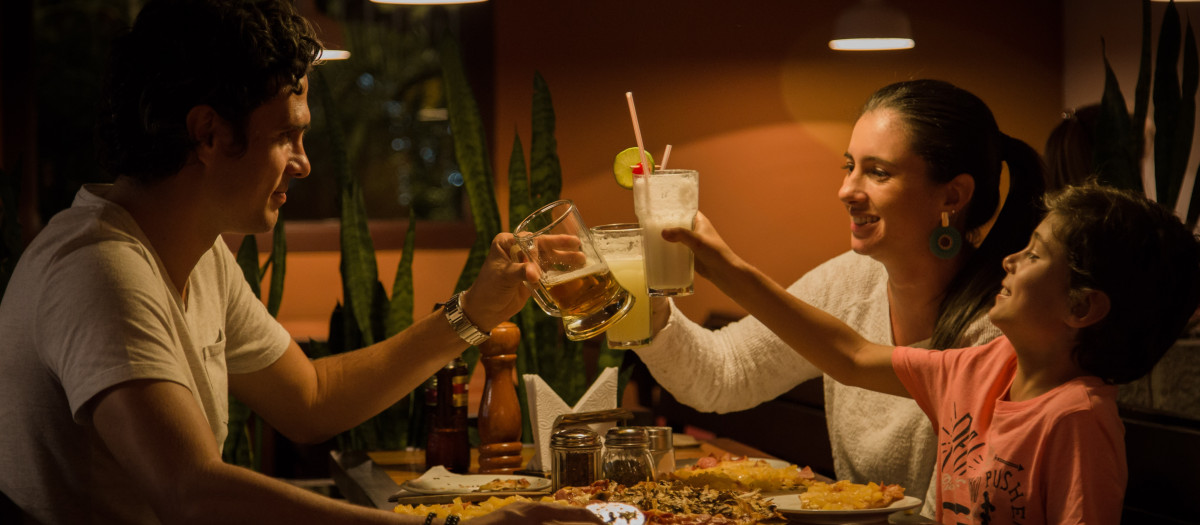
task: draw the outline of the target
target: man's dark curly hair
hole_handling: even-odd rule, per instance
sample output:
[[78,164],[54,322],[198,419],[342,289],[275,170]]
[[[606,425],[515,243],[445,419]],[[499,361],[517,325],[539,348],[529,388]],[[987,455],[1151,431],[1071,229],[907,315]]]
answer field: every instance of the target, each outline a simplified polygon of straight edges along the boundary
[[234,128],[236,144],[244,151],[246,145],[245,126],[251,112],[286,89],[293,93],[301,93],[301,83],[322,47],[309,23],[295,12],[289,0],[150,0],[140,12],[131,30],[115,41],[106,86],[105,107],[98,124],[102,166],[113,176],[126,175],[148,182],[174,174],[183,167],[196,144],[186,129],[186,116],[194,106],[209,105]]
[[1195,235],[1169,210],[1137,193],[1089,183],[1081,186],[1070,186],[1045,198],[1048,213],[1061,218],[1053,233],[1067,253],[1072,293],[1087,289],[1103,291],[1109,296],[1110,310],[1101,321],[1080,330],[1073,353],[1076,361],[1085,371],[1111,384],[1127,383],[1147,374],[1179,337],[1200,303],[1200,246]]

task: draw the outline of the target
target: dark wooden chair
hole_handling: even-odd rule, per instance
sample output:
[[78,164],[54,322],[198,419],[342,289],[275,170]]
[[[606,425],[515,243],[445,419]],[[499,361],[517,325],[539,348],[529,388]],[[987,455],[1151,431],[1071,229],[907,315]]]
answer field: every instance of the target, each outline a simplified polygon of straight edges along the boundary
[[1125,428],[1126,454],[1129,473],[1122,523],[1126,525],[1154,524],[1167,525],[1200,523],[1200,499],[1193,484],[1200,471],[1200,421],[1159,413],[1122,407],[1121,413]]

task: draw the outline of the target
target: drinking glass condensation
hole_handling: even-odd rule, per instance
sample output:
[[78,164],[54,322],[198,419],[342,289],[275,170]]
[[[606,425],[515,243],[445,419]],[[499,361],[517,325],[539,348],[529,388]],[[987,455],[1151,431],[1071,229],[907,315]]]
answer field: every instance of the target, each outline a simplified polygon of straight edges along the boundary
[[689,295],[693,293],[693,254],[685,245],[667,241],[662,238],[662,231],[667,228],[678,227],[691,230],[698,207],[698,172],[694,170],[664,169],[653,171],[650,175],[634,176],[633,188],[635,212],[643,229],[644,251],[647,286],[651,296],[674,296]]
[[628,314],[605,332],[608,348],[623,349],[639,347],[651,343],[651,312],[645,277],[642,244],[642,230],[637,223],[624,223],[598,226],[592,228],[592,234],[595,245],[605,260],[618,283],[634,297],[635,301],[633,307]]
[[605,261],[595,249],[588,229],[583,222],[575,205],[569,200],[560,200],[546,205],[530,214],[514,231],[514,236],[524,256],[536,266],[539,274],[538,284],[530,287],[539,306],[550,315],[561,318],[568,338],[572,340],[583,340],[599,334],[624,317],[634,305],[636,299],[619,285]]

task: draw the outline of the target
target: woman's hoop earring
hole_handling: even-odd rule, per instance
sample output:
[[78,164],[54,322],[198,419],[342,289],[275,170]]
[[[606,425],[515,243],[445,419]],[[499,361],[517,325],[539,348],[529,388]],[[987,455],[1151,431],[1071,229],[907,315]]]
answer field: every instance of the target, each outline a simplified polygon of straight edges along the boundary
[[957,255],[961,249],[962,245],[962,238],[960,232],[955,228],[949,224],[949,212],[944,210],[941,214],[941,226],[934,229],[929,239],[929,248],[933,254],[942,259],[950,259]]

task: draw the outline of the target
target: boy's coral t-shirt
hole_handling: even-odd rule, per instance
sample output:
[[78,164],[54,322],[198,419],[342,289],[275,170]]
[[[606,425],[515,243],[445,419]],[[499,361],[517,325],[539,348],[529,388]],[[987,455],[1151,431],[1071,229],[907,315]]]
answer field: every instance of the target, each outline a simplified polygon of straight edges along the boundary
[[1035,398],[1018,402],[1007,400],[1017,365],[1015,350],[1007,337],[1000,337],[985,345],[967,349],[942,351],[897,347],[892,357],[893,368],[913,398],[933,422],[938,436],[937,461],[937,520],[944,524],[1119,524],[1127,474],[1122,424],[1116,407],[1116,388],[1091,375],[1073,379]]

